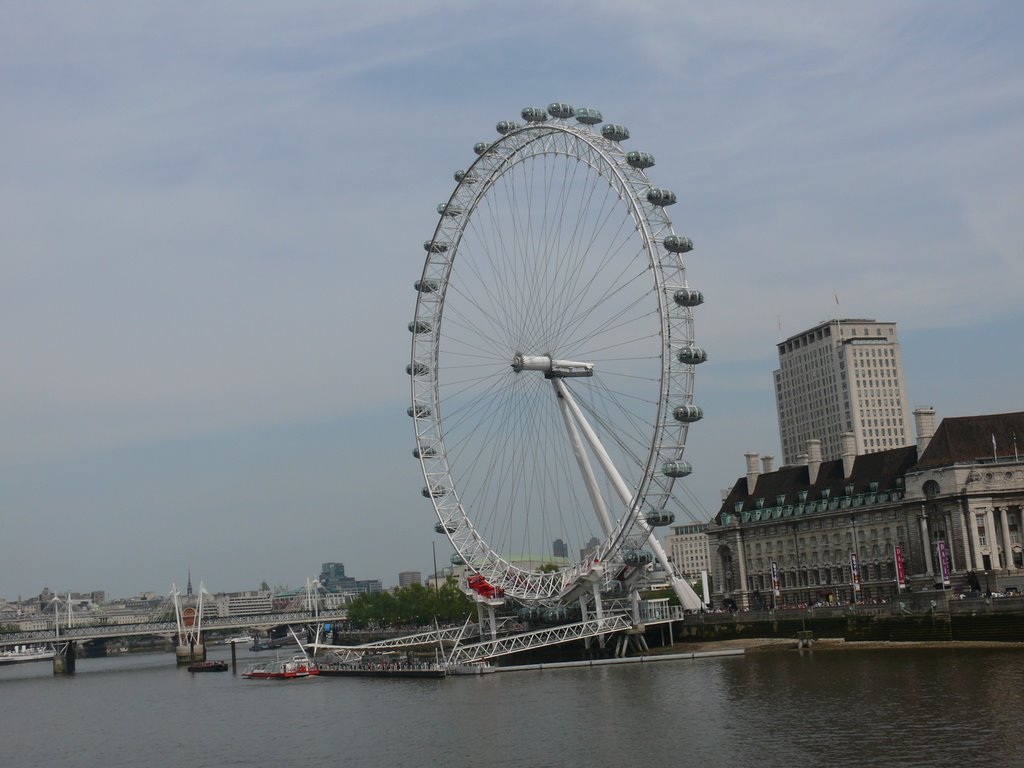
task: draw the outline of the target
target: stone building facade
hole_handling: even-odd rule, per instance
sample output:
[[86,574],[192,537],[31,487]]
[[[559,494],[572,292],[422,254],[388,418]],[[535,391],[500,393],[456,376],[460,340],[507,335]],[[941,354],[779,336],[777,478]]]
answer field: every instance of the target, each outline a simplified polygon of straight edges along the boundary
[[822,462],[819,440],[807,441],[807,462],[780,468],[760,467],[757,454],[747,454],[747,472],[729,491],[708,530],[714,602],[743,608],[888,601],[898,596],[897,577],[902,569],[906,586],[916,590],[939,588],[994,590],[1024,586],[1021,552],[1022,512],[1024,505],[1024,465],[1016,446],[1016,435],[1024,435],[1024,412],[945,419],[936,431],[934,410],[916,410],[918,444],[857,455],[853,434],[844,433],[841,459]]

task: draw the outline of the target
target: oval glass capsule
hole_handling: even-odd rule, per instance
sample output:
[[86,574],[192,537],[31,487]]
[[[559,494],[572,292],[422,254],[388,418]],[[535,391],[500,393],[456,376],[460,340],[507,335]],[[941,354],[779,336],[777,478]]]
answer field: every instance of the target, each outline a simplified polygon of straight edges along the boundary
[[428,322],[420,320],[411,321],[408,326],[409,331],[414,334],[423,334],[431,332],[432,328],[431,324]]
[[664,463],[661,468],[662,474],[668,477],[677,478],[685,477],[692,473],[692,467],[689,462],[681,460],[677,460]]
[[582,107],[574,110],[576,121],[582,124],[589,125],[595,125],[601,123],[603,119],[602,113],[597,109]]
[[629,130],[625,126],[617,124],[605,124],[601,130],[601,135],[607,139],[616,142],[621,142],[630,138]]
[[652,204],[659,207],[665,207],[676,203],[676,196],[673,191],[666,189],[653,188],[647,192],[646,198]]
[[691,238],[676,234],[666,236],[663,241],[663,245],[666,250],[675,253],[686,253],[693,250],[693,244]]
[[673,418],[682,423],[693,423],[703,418],[703,411],[701,407],[691,404],[687,405],[676,406],[673,410]]
[[655,160],[653,155],[647,152],[633,151],[629,151],[626,156],[627,164],[636,169],[646,169],[655,165]]
[[691,307],[697,306],[703,303],[704,299],[702,292],[698,290],[688,288],[676,289],[673,295],[673,299],[678,306]]
[[688,346],[680,349],[677,358],[681,363],[692,365],[698,365],[707,361],[708,357],[707,351],[700,347],[694,346]]
[[529,123],[539,123],[547,121],[548,116],[545,110],[539,107],[526,107],[521,111],[522,118]]
[[574,108],[570,104],[556,102],[548,105],[547,110],[548,114],[553,118],[564,119],[570,118],[574,116],[575,112]]

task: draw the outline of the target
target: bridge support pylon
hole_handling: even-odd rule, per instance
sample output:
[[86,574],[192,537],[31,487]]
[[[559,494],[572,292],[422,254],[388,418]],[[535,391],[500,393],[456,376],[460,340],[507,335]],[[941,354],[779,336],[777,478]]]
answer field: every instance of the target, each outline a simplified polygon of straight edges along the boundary
[[54,676],[58,676],[71,675],[75,673],[77,651],[76,646],[76,642],[71,641],[56,644],[53,659],[53,672]]

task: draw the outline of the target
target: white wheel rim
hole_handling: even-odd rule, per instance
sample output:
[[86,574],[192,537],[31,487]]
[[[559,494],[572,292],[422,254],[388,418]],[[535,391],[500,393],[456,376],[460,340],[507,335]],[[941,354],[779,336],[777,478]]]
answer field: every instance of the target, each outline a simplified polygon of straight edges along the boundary
[[[428,495],[458,557],[512,597],[525,601],[557,601],[586,580],[600,562],[604,580],[615,579],[625,552],[642,547],[647,537],[636,516],[668,505],[674,481],[660,469],[683,455],[688,425],[673,418],[674,407],[692,404],[694,366],[678,362],[677,350],[694,344],[691,310],[672,301],[675,290],[687,287],[682,257],[661,245],[674,231],[665,210],[646,200],[652,186],[644,171],[627,165],[624,149],[585,126],[558,120],[510,130],[478,157],[451,195],[430,242],[417,296],[410,370],[416,443]],[[568,381],[634,495],[628,508],[606,491],[613,520],[611,531],[603,531],[585,494],[550,384],[536,364],[513,368],[515,354],[593,363],[593,376]],[[552,541],[561,538],[570,556],[554,573],[537,572],[538,561],[550,559]]]

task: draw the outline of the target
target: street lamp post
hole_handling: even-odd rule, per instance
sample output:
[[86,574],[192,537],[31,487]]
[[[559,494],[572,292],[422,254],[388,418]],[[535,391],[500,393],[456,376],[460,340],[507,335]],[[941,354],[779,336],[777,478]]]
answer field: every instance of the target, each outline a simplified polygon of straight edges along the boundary
[[852,602],[857,604],[857,593],[856,586],[859,582],[860,578],[860,564],[859,541],[857,536],[856,519],[856,515],[851,513],[850,517],[853,536],[853,550],[856,555],[856,566],[858,573],[854,574],[851,566],[851,583]]
[[792,522],[792,529],[794,538],[796,567],[796,584],[797,588],[796,599],[798,606],[800,602],[800,595],[799,591],[801,584],[801,579],[800,575],[801,568],[799,546],[797,533],[799,524],[796,522]]

